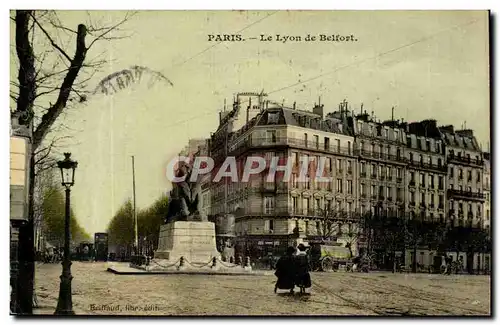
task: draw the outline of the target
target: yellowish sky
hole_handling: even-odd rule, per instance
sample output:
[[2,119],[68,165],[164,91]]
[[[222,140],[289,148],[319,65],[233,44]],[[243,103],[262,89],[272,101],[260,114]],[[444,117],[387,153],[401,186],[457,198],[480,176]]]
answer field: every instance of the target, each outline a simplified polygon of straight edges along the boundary
[[[107,74],[135,65],[145,66],[163,73],[174,83],[173,88],[159,82],[149,90],[146,82],[111,96],[95,96],[85,105],[76,106],[60,120],[75,130],[69,149],[79,164],[72,199],[73,207],[81,224],[91,233],[105,230],[108,222],[121,203],[132,194],[131,155],[135,155],[137,195],[138,208],[145,207],[171,187],[164,174],[167,161],[194,137],[207,137],[217,126],[218,113],[226,97],[231,103],[233,94],[240,91],[264,91],[270,93],[270,99],[287,103],[297,102],[298,108],[310,108],[320,95],[327,111],[333,111],[344,98],[357,110],[362,102],[366,109],[382,119],[388,119],[393,105],[396,117],[411,121],[432,117],[442,124],[453,124],[458,127],[466,120],[468,128],[472,128],[485,149],[489,140],[488,12],[469,11],[357,12],[335,11],[313,12],[292,12],[142,11],[125,26],[134,34],[129,38],[101,44],[91,54],[105,53],[112,62],[89,83],[94,86]],[[244,38],[278,34],[299,36],[325,34],[354,35],[359,41],[350,43],[318,42],[281,43],[253,41],[217,43],[208,41],[207,35],[221,33],[234,34],[241,30]],[[64,24],[74,26],[88,19],[86,13],[61,11],[57,14]],[[123,16],[123,12],[101,12],[90,12],[94,21],[112,22]]]

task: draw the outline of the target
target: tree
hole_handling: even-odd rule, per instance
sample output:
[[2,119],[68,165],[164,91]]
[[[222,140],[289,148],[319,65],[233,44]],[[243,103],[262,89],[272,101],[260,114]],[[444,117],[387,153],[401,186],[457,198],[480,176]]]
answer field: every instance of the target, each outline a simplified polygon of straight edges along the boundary
[[[98,41],[115,39],[119,37],[111,34],[131,17],[127,14],[124,19],[110,26],[96,26],[91,22],[78,25],[76,30],[62,25],[55,12],[48,11],[18,10],[12,12],[11,19],[14,25],[15,37],[15,47],[17,58],[14,62],[18,71],[17,81],[11,81],[11,104],[19,115],[19,124],[30,127],[31,145],[28,153],[29,161],[28,194],[28,223],[19,230],[19,271],[15,312],[21,314],[32,314],[33,283],[34,275],[34,199],[37,156],[46,155],[51,151],[51,144],[44,150],[43,143],[55,122],[70,102],[86,102],[85,83],[105,61],[88,59],[91,48]],[[71,56],[67,47],[61,39],[74,42],[74,52]],[[82,70],[91,70],[88,76]],[[84,80],[78,79],[79,76],[86,76]],[[64,33],[64,38],[59,34]]]
[[134,226],[133,207],[132,203],[129,198],[119,209],[113,217],[110,222],[107,229],[109,243],[115,245],[123,245],[128,246],[133,244],[134,240]]
[[158,240],[160,230],[160,226],[164,224],[165,218],[168,212],[168,208],[169,204],[168,197],[165,195],[159,198],[149,207],[143,210],[140,210],[138,214],[138,232],[139,236],[147,241],[152,247],[156,247]]
[[[42,206],[43,221],[46,237],[53,240],[58,239],[59,244],[62,248],[64,236],[65,214],[65,201],[64,194],[60,187],[50,186],[44,192]],[[72,241],[76,244],[84,240],[88,240],[91,238],[80,225],[75,217],[73,210],[71,208],[70,212],[71,228],[70,227]]]
[[[138,224],[138,235],[142,240],[146,239],[149,245],[155,246],[158,242],[160,227],[164,222],[168,209],[168,196],[161,196],[147,208],[139,210],[137,214]],[[130,246],[134,244],[135,236],[134,230],[133,207],[130,198],[121,206],[110,222],[107,229],[109,241],[112,245],[126,246]]]

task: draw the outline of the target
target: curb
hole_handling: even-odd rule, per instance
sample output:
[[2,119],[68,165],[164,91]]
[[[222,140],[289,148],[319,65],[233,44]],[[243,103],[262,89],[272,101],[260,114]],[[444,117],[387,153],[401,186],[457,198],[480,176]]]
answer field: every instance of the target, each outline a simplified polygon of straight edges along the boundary
[[263,272],[235,272],[201,271],[178,271],[174,270],[170,271],[119,271],[115,269],[108,267],[106,271],[118,275],[168,275],[172,274],[173,275],[181,274],[188,275],[186,274],[193,275],[215,275],[236,276],[265,276],[270,274]]

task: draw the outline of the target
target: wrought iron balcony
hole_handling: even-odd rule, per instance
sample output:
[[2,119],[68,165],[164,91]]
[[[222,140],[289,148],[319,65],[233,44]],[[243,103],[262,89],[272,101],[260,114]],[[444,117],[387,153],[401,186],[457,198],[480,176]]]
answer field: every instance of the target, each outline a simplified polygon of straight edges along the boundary
[[459,197],[466,200],[483,200],[485,199],[485,195],[483,193],[479,192],[466,191],[454,189],[448,189],[448,193],[447,191],[449,197]]
[[443,172],[446,172],[447,170],[447,166],[442,164],[435,164],[427,163],[420,161],[409,160],[408,163],[411,166],[417,168],[428,169],[435,170]]
[[484,160],[482,159],[474,159],[466,157],[451,155],[449,156],[448,157],[448,162],[453,163],[466,164],[470,165],[483,166],[484,164]]

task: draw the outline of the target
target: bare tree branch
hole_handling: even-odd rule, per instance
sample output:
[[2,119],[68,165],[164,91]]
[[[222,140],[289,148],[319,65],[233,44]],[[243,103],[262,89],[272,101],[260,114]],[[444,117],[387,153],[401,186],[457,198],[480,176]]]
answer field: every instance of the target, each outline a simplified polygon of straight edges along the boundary
[[81,68],[86,56],[87,50],[85,43],[85,38],[87,33],[86,26],[81,23],[78,27],[78,33],[76,43],[76,49],[74,58],[71,60],[71,64],[68,72],[64,79],[60,89],[59,95],[55,104],[51,107],[47,113],[42,116],[42,120],[35,131],[33,144],[35,148],[38,147],[45,136],[48,132],[50,127],[60,114],[65,107],[71,91],[72,86]]
[[97,36],[96,37],[90,44],[87,48],[87,50],[91,48],[95,42],[96,42],[100,40],[108,40],[126,38],[130,36],[121,36],[109,37],[105,35],[107,35],[113,31],[118,30],[119,27],[125,23],[133,16],[138,12],[133,12],[131,13],[127,13],[123,19],[116,24],[112,26],[108,27],[96,28],[90,28],[89,30],[89,34],[92,35],[92,33],[103,31],[102,33]]
[[70,62],[72,61],[72,60],[66,52],[58,45],[55,42],[52,38],[39,22],[37,20],[32,13],[31,16],[33,20],[42,31],[51,43],[51,45],[55,48]]

